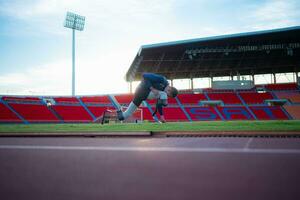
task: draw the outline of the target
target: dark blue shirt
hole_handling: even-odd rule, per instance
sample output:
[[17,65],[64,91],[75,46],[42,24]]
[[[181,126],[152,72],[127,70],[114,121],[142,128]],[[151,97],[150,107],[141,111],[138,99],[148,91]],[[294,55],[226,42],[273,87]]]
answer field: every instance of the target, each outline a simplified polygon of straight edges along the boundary
[[144,73],[143,76],[144,81],[146,84],[147,88],[153,87],[154,88],[161,91],[165,91],[164,90],[169,84],[166,78],[163,76],[157,74],[151,73]]

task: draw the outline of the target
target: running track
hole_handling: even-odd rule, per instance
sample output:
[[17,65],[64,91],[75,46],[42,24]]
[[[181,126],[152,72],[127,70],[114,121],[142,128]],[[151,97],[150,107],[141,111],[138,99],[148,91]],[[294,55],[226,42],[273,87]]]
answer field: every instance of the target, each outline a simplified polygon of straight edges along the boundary
[[147,137],[143,138],[0,138],[0,199],[7,200],[23,199],[34,200],[124,200],[177,200],[224,199],[253,200],[300,199],[300,138],[231,138],[227,137],[193,138],[156,138]]

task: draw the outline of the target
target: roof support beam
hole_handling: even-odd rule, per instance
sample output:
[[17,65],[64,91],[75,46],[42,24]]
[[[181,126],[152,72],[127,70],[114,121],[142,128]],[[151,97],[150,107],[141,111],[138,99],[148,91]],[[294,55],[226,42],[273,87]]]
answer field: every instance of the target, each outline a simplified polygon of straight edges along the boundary
[[184,54],[182,54],[178,63],[175,71],[177,72],[180,68],[183,60],[184,58],[185,52],[182,53]]
[[130,93],[132,94],[133,93],[132,86],[132,81],[129,82]]
[[273,73],[273,83],[275,83],[276,85],[277,80],[276,79],[276,75],[277,74]]
[[160,58],[156,68],[156,72],[158,72],[160,68],[160,66],[162,62],[163,61],[165,56],[165,52],[164,51]]
[[193,79],[192,77],[190,80],[190,89],[193,90],[194,90]]

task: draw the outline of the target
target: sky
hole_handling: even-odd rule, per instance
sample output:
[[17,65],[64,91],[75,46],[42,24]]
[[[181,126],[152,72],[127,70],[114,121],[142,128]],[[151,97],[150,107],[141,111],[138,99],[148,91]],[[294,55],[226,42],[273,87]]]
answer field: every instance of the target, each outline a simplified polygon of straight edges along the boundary
[[129,87],[125,80],[125,75],[138,51],[142,45],[212,36],[287,27],[300,25],[300,1],[296,0],[216,0],[212,1],[202,0],[90,0],[0,0],[0,95],[71,95],[72,51],[72,30],[62,27],[67,11],[73,12],[86,17],[85,31],[76,31],[76,95],[94,95],[114,93],[125,93],[129,91]]

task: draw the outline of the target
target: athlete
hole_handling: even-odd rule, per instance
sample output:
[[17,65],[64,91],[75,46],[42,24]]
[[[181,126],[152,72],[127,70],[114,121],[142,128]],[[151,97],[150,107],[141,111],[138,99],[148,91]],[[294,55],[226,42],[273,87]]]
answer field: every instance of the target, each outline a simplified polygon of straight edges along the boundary
[[121,121],[127,118],[133,114],[135,110],[139,107],[142,102],[143,101],[147,99],[157,99],[156,110],[152,115],[156,114],[157,110],[160,114],[160,121],[165,123],[165,119],[163,113],[163,107],[167,106],[167,98],[170,97],[176,98],[178,91],[175,87],[170,86],[166,78],[163,76],[157,74],[151,73],[144,73],[142,76],[142,80],[138,86],[135,92],[133,101],[129,104],[128,108],[123,112],[120,110],[117,111],[118,119]]

